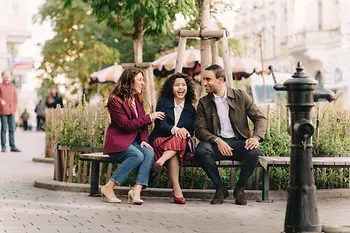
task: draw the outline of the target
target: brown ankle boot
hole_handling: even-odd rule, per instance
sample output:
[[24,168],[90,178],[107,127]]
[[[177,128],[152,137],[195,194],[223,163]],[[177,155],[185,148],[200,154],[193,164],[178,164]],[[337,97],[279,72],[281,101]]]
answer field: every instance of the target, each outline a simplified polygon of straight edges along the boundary
[[218,188],[217,187],[215,195],[211,202],[211,204],[223,204],[223,200],[227,198],[229,194],[228,195],[228,191],[225,186],[222,186]]
[[235,188],[233,195],[235,199],[235,204],[240,205],[247,205],[247,200],[245,195],[244,190],[243,188]]

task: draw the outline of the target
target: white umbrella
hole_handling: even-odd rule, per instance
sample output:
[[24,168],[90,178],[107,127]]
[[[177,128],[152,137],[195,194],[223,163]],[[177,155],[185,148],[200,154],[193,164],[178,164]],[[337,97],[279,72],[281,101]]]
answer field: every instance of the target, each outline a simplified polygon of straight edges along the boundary
[[[161,70],[164,68],[168,71],[175,69],[176,65],[177,56],[177,52],[173,52],[168,54],[167,54],[152,62],[154,69]],[[197,63],[195,62],[200,63],[200,57],[201,59],[200,50],[194,49],[187,49],[189,50],[185,50],[184,57],[184,62],[183,67],[186,68],[193,68],[196,64]]]
[[[245,57],[237,57],[231,56],[230,59],[231,63],[232,71],[236,79],[240,79],[242,77],[249,77],[252,73],[257,72],[255,73],[260,73],[262,69],[261,63],[251,58]],[[177,56],[177,52],[173,52],[159,58],[152,63],[154,69],[154,73],[158,76],[162,76],[165,77],[174,72],[176,65]],[[183,68],[183,72],[190,74],[194,73],[195,74],[200,72],[200,68],[201,56],[200,50],[194,49],[185,49]],[[223,67],[223,59],[219,56],[219,65]],[[266,67],[263,71],[269,71]]]
[[120,76],[123,71],[123,69],[121,65],[115,64],[115,65],[108,67],[99,71],[97,71],[90,75],[90,83],[97,83],[114,82],[116,83]]

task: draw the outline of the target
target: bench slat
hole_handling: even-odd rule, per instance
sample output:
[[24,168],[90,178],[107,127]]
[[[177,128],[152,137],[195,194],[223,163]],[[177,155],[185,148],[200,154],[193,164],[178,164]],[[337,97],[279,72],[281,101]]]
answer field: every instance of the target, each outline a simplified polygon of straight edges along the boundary
[[[349,167],[350,165],[350,157],[313,157],[312,160],[314,166],[337,166],[342,167],[340,166]],[[260,156],[259,161],[261,166],[266,169],[266,166],[281,166],[290,164],[290,157],[274,157]],[[81,160],[90,160],[88,161],[97,160],[103,162],[112,162],[111,158],[107,155],[103,155],[103,153],[86,153],[78,155]],[[242,165],[239,161],[225,160],[220,160],[216,162],[219,167],[234,167]],[[185,167],[199,167],[200,165],[196,163],[185,163]]]

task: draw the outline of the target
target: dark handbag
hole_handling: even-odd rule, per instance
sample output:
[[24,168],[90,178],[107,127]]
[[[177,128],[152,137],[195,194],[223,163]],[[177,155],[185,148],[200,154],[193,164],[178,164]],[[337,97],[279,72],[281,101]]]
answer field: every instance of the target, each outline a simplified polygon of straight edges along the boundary
[[188,137],[187,142],[185,154],[184,159],[187,161],[192,161],[194,160],[195,150],[195,146],[193,141],[191,137]]

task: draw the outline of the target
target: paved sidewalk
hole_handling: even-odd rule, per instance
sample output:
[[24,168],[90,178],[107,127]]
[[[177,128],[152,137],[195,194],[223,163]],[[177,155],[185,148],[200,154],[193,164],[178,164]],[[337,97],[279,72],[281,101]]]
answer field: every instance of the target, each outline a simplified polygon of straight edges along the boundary
[[[116,204],[102,203],[99,198],[91,198],[83,193],[60,192],[34,188],[33,184],[34,180],[51,177],[53,173],[53,164],[33,163],[31,159],[43,153],[44,145],[44,134],[33,132],[17,132],[16,137],[18,147],[24,152],[20,153],[0,153],[0,233],[31,232],[62,232],[66,233],[91,232],[97,233],[108,232],[121,232],[126,233],[153,232],[157,233],[176,232],[220,233],[241,232],[255,232],[278,233],[283,231],[286,202],[282,201],[266,204],[250,201],[248,206],[238,206],[229,201],[219,206],[211,206],[209,201],[195,200],[188,200],[187,204],[183,206],[170,203],[171,199],[147,198],[143,206],[135,206],[127,204],[124,196],[122,204]],[[319,207],[321,222],[328,225],[349,225],[350,207],[350,199],[320,200]]]

